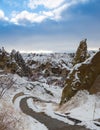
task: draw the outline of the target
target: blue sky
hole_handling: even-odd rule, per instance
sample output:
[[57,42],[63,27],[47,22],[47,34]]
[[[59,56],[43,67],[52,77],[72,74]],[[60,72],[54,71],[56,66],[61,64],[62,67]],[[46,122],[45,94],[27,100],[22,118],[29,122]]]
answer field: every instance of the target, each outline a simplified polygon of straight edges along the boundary
[[77,47],[81,39],[87,38],[88,40],[88,45],[89,49],[98,49],[100,46],[100,0],[14,0],[0,0],[0,47],[3,46],[8,50],[16,49],[16,50],[29,52],[30,51],[41,51],[39,50],[48,51],[61,52],[76,50]]

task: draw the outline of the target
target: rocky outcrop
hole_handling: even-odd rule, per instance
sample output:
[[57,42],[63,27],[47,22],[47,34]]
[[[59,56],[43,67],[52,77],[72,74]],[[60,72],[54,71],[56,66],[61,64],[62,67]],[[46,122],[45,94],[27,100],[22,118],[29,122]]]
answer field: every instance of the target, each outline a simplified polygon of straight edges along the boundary
[[27,66],[26,65],[25,61],[23,60],[22,56],[18,51],[17,53],[14,49],[11,53],[11,59],[14,59],[16,63],[19,67],[16,72],[18,74],[21,76],[28,76],[28,77],[32,75],[31,69]]
[[[67,101],[76,94],[76,92],[80,90],[84,90],[84,89],[89,91],[90,93],[91,89],[91,88],[96,79],[100,74],[100,51],[98,51],[95,55],[86,60],[85,62],[77,64],[78,65],[75,65],[69,74],[66,80],[65,86],[63,90],[60,104],[65,103],[63,102]],[[92,92],[93,94],[93,91]],[[95,91],[94,92],[95,94]]]
[[45,63],[43,65],[43,63],[38,66],[38,67],[34,70],[38,72],[38,71],[42,73],[43,72],[44,77],[52,76],[56,76],[65,78],[68,74],[69,73],[69,69],[64,68],[60,67],[59,63],[58,65],[53,65],[53,63],[47,62]]
[[77,64],[78,63],[84,62],[87,58],[87,42],[86,44],[87,39],[83,40],[80,42],[80,43],[75,55],[73,61],[73,65]]
[[31,75],[31,71],[29,67],[27,66],[26,65],[20,53],[15,51],[14,49],[11,53],[11,54],[6,52],[4,48],[0,49],[0,68],[4,70],[6,71],[4,72],[16,73],[20,75],[21,76],[30,76]]
[[0,68],[8,72],[14,73],[17,69],[18,67],[16,63],[15,64],[14,60],[12,61],[9,53],[6,52],[4,48],[0,49]]

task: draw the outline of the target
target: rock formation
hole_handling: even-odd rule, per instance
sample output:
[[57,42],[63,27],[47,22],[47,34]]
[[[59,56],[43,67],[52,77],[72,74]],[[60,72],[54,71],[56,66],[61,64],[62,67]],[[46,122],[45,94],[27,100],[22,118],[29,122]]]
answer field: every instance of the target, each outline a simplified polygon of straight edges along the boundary
[[17,67],[16,63],[15,62],[11,60],[10,54],[6,52],[4,48],[0,49],[0,68],[6,70],[8,72],[12,72],[16,71]]
[[17,52],[14,50],[12,50],[11,55],[11,59],[14,59],[16,63],[19,67],[16,72],[18,74],[21,76],[28,76],[32,75],[30,68],[27,66],[26,65],[25,61],[23,60],[22,55],[18,52]]
[[84,62],[87,58],[87,42],[86,44],[87,39],[83,40],[80,42],[80,43],[75,55],[73,61],[73,65],[77,64],[78,63]]
[[[65,103],[63,102],[67,101],[76,94],[76,92],[80,90],[84,90],[84,89],[89,91],[89,92],[91,91],[91,87],[95,81],[96,79],[100,74],[100,51],[98,51],[98,52],[84,62],[82,63],[76,64],[70,72],[66,80],[65,86],[63,90],[60,104]],[[93,94],[93,91],[92,92]]]
[[26,65],[20,53],[15,51],[14,49],[11,53],[11,54],[6,52],[4,48],[3,48],[1,49],[0,50],[0,68],[6,71],[7,72],[20,74],[18,75],[23,76],[30,76],[31,75],[31,71],[29,67],[27,66]]

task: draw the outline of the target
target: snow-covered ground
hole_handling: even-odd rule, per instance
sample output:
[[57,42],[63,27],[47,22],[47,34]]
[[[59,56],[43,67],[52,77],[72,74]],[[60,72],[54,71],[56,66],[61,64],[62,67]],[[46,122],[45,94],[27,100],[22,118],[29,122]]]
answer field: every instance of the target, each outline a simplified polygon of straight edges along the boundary
[[[91,95],[86,91],[80,91],[68,102],[61,107],[59,105],[60,100],[61,96],[62,88],[61,88],[58,86],[50,86],[45,83],[41,83],[37,81],[38,82],[33,82],[34,86],[32,90],[31,91],[24,88],[23,86],[23,92],[28,96],[32,96],[37,98],[39,100],[34,100],[31,98],[30,97],[27,101],[28,106],[34,110],[34,111],[39,112],[43,112],[52,117],[53,118],[57,118],[55,119],[61,120],[72,125],[73,125],[76,123],[69,119],[67,119],[67,114],[68,112],[68,116],[74,119],[76,119],[82,121],[82,122],[77,125],[84,125],[89,128],[95,130],[99,130],[100,128],[99,126],[95,125],[96,124],[100,125],[100,122],[98,122],[98,119],[100,119],[100,97],[99,93],[96,95]],[[50,91],[53,95],[46,93],[45,88]],[[22,84],[24,79],[25,81],[25,79],[19,77],[20,84],[22,79]],[[30,86],[27,87],[31,87],[27,80],[26,84]],[[15,104],[19,102],[18,99],[17,99]],[[18,89],[20,90],[22,89]],[[17,91],[19,92],[21,91]],[[15,76],[16,78],[16,75]],[[17,78],[18,80],[18,77]]]
[[100,96],[99,92],[97,95],[91,95],[86,91],[79,91],[72,99],[61,107],[58,111],[64,115],[67,115],[68,112],[68,116],[74,119],[77,119],[83,122],[79,124],[82,125],[84,125],[89,128],[94,130],[98,130],[100,129],[100,125],[99,127],[95,125],[96,122],[99,126],[100,124],[100,122],[98,122],[98,119],[100,119]]
[[[5,129],[14,130],[38,130],[36,129],[41,130],[47,130],[47,127],[42,124],[36,120],[31,117],[24,114],[21,110],[19,106],[19,104],[20,100],[24,97],[29,96],[29,92],[25,91],[25,85],[29,84],[27,85],[31,86],[30,85],[27,81],[26,78],[22,78],[15,74],[16,75],[13,75],[13,79],[15,82],[11,88],[7,90],[7,91],[0,100],[0,122],[6,127],[8,127],[4,129],[7,130]],[[12,101],[13,101],[13,97],[18,93],[21,93],[19,92],[23,92],[27,95],[23,96],[21,96],[17,98],[16,99],[14,103],[14,105]],[[3,74],[2,75],[2,76],[6,76],[11,77],[12,75],[13,74],[7,74],[9,75]],[[32,95],[31,92],[30,95]],[[1,125],[0,128],[2,128]]]
[[[54,66],[58,66],[56,65],[60,66],[61,64],[62,68],[67,68],[67,69],[72,66],[72,62],[71,64],[72,60],[72,58],[70,54],[66,53],[56,53],[42,54],[35,54],[31,53],[29,54],[23,53],[22,55],[24,60],[25,60],[26,63],[28,63],[28,61],[33,61],[38,62],[38,66],[40,64],[44,64],[48,62],[52,64]],[[30,67],[34,68],[37,67],[33,65]],[[66,65],[67,63],[67,67]]]
[[[58,106],[61,98],[62,90],[63,89],[60,85],[54,84],[48,84],[47,79],[47,78],[40,76],[38,80],[32,81],[30,80],[26,77],[21,77],[16,74],[9,74],[3,73],[2,69],[0,72],[0,76],[4,76],[12,77],[12,78],[14,82],[12,86],[8,89],[5,89],[5,92],[3,96],[0,100],[0,116],[3,115],[4,119],[3,121],[5,125],[8,125],[9,129],[12,130],[14,126],[14,130],[47,130],[47,127],[45,126],[35,119],[31,118],[31,117],[26,115],[21,111],[20,106],[20,101],[25,97],[30,97],[27,101],[28,106],[32,109],[37,112],[42,112],[51,117],[62,121],[66,123],[68,123],[75,126],[75,120],[81,121],[76,125],[84,125],[88,128],[92,129],[93,130],[100,130],[100,94],[95,95],[91,95],[86,91],[80,91],[68,102],[62,106]],[[55,54],[57,55],[52,54],[48,54],[48,56],[44,54],[40,55],[41,54],[34,54],[36,55],[30,54],[23,54],[24,59],[26,63],[30,60],[34,60],[35,62],[39,62],[39,65],[48,61],[54,65],[62,64],[61,60],[62,61],[64,61],[63,67],[67,69],[71,67],[71,63],[72,59],[69,55],[65,54]],[[62,80],[61,77],[57,77],[53,75],[53,76],[48,78],[50,78],[60,80]],[[4,116],[3,113],[7,113]],[[9,121],[10,122],[12,123],[10,125]],[[76,119],[74,120],[70,120],[72,119]],[[33,68],[35,68],[34,65]],[[77,79],[77,74],[76,77]]]
[[[3,99],[1,99],[0,102],[0,129],[4,130],[38,130],[36,129],[41,130],[47,130],[46,126],[45,126],[36,120],[32,118],[31,117],[26,115],[21,111],[17,109],[14,108],[16,107],[12,106],[14,105],[8,102]],[[1,122],[4,127],[4,129],[3,128],[1,125]]]
[[34,111],[39,112],[45,112],[45,113],[53,118],[55,118],[59,120],[61,120],[72,125],[73,125],[75,124],[76,123],[68,118],[67,120],[67,115],[68,113],[68,117],[81,121],[82,122],[77,125],[84,125],[88,128],[95,130],[100,130],[100,126],[96,126],[99,125],[100,125],[100,122],[98,122],[98,119],[100,119],[100,97],[99,93],[98,95],[89,95],[88,92],[84,91],[80,91],[80,93],[79,91],[75,97],[74,97],[68,102],[61,107],[58,106],[60,105],[53,103],[49,103],[35,102],[31,99],[28,99],[27,104],[28,102],[29,107],[33,109]]

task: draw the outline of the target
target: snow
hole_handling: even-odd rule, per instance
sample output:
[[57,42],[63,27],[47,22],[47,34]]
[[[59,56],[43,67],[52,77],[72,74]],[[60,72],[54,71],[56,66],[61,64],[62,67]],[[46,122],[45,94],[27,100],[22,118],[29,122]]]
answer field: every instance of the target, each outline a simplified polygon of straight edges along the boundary
[[[7,113],[5,117],[5,121],[2,123],[7,124],[8,124],[9,120],[10,122],[11,120],[12,124],[9,124],[9,129],[10,129],[14,130],[12,129],[15,128],[15,130],[38,130],[36,129],[41,130],[47,130],[47,127],[42,124],[29,116],[26,115],[22,113],[22,111],[20,109],[20,103],[19,103],[22,98],[27,97],[31,95],[31,92],[30,94],[25,90],[25,86],[28,84],[30,86],[29,82],[24,78],[22,78],[17,75],[13,75],[14,80],[13,78],[14,82],[15,80],[15,86],[14,84],[15,89],[12,88],[9,90],[8,91],[4,96],[1,100],[0,98],[0,116],[4,114],[2,113]],[[25,95],[17,97],[13,105],[12,100],[14,96],[15,95],[23,91],[25,94]],[[18,120],[18,122],[16,122],[16,126],[13,126],[15,122],[15,120]],[[10,76],[12,76],[11,74]],[[16,92],[15,90],[16,88]],[[4,74],[3,75],[4,77]]]
[[[96,105],[95,96],[91,96],[91,94],[88,98],[87,102],[81,106],[79,106],[79,107],[74,109],[71,111],[69,112],[71,112],[70,116],[73,117],[74,117],[80,120],[87,121],[97,119],[100,117],[100,113],[99,111],[97,115],[96,112],[97,114],[97,109]],[[95,109],[95,114],[94,112]]]
[[13,130],[38,130],[36,129],[41,130],[47,130],[47,128],[45,126],[34,119],[24,114],[20,111],[14,109],[12,105],[12,104],[7,103],[3,100],[0,100],[0,121],[3,117],[3,119],[1,123],[5,125],[10,130],[10,129]]
[[[85,91],[80,91],[82,92],[78,92],[76,96],[72,98],[69,102],[63,105],[63,108],[62,108],[58,111],[63,114],[67,113],[71,113],[67,116],[70,116],[72,118],[77,119],[81,121],[83,122],[79,125],[84,125],[91,129],[95,130],[99,130],[100,128],[100,127],[98,127],[95,125],[94,124],[95,120],[100,119],[100,94],[99,96],[97,95],[90,95]],[[99,121],[98,123],[100,124]]]
[[[48,130],[47,127],[37,121],[35,119],[33,123],[33,119],[32,118],[30,118],[30,129],[29,130]],[[35,122],[35,123],[34,122]]]
[[20,108],[20,104],[19,104],[21,99],[27,96],[25,95],[23,96],[21,96],[16,99],[14,103],[14,106],[15,110],[20,111],[21,111]]
[[31,98],[27,100],[28,107],[32,109],[37,112],[41,112],[41,108],[36,105],[35,106],[35,102],[33,106],[33,99]]
[[[5,94],[1,100],[0,98],[0,115],[1,113],[6,111],[7,113],[7,118],[6,116],[7,121],[11,120],[10,115],[14,120],[16,119],[20,121],[19,123],[17,122],[15,130],[47,130],[47,127],[42,124],[33,118],[24,114],[21,110],[20,107],[20,102],[22,98],[27,97],[34,97],[27,100],[28,107],[33,109],[33,111],[38,112],[43,112],[47,115],[51,117],[62,121],[69,124],[74,125],[75,123],[67,118],[67,113],[69,117],[82,121],[82,123],[77,124],[80,125],[85,126],[88,128],[95,130],[100,130],[100,127],[95,125],[96,122],[96,124],[100,124],[98,120],[99,118],[100,120],[100,94],[96,95],[91,95],[86,91],[81,91],[76,94],[71,100],[62,106],[60,108],[59,104],[61,97],[62,92],[62,88],[60,86],[53,84],[48,84],[47,80],[56,80],[56,79],[61,81],[62,79],[61,77],[53,76],[45,78],[46,77],[41,76],[36,80],[38,81],[32,81],[30,80],[26,77],[21,77],[16,74],[8,74],[8,76],[9,76],[13,77],[13,81],[15,81],[13,85]],[[61,54],[57,53],[57,54],[30,54],[28,57],[28,54],[22,54],[25,60],[27,64],[28,60],[32,60],[37,61],[39,65],[43,63],[49,62],[56,67],[57,66],[59,66],[63,68],[70,69],[72,64],[71,63],[72,58],[67,54]],[[82,63],[78,64],[74,67],[75,71],[81,64],[87,63],[88,64],[91,58],[90,59]],[[12,101],[15,95],[22,92],[25,94],[20,96],[17,96],[15,100],[13,104]],[[79,81],[78,75],[78,71],[75,75],[75,77],[74,84],[78,79]],[[4,75],[2,69],[1,71],[0,69],[0,75],[3,75],[7,76],[5,73]],[[33,65],[30,67],[34,68],[37,66]]]
[[62,121],[66,123],[73,124],[73,122],[66,119],[65,121],[65,118],[62,117],[57,115],[54,113],[54,109],[56,108],[56,104],[48,103],[34,103],[32,99],[31,98],[27,100],[27,105],[28,103],[29,108],[33,109],[33,111],[38,112],[42,112],[47,113],[45,114],[51,117]]
[[[69,124],[74,125],[74,122],[68,119],[67,120],[66,113],[71,113],[67,116],[69,116],[72,118],[77,119],[82,121],[83,122],[78,125],[84,125],[89,128],[95,130],[99,130],[99,127],[94,124],[95,123],[100,123],[97,121],[96,120],[100,118],[100,95],[88,95],[90,94],[86,91],[81,91],[77,93],[75,97],[73,97],[70,101],[65,104],[60,108],[59,105],[60,100],[61,96],[62,90],[63,89],[58,86],[51,86],[47,84],[45,79],[41,79],[41,83],[40,81],[31,82],[27,80],[28,79],[24,77],[20,77],[17,75],[13,75],[15,82],[16,82],[14,86],[15,86],[15,88],[8,91],[4,97],[6,102],[9,103],[10,103],[12,107],[14,105],[14,111],[16,111],[21,114],[20,116],[27,119],[25,119],[26,127],[27,125],[27,121],[30,126],[27,130],[36,130],[38,127],[38,130],[44,130],[48,129],[42,124],[34,119],[30,119],[32,118],[28,116],[26,117],[25,115],[23,116],[19,105],[20,100],[25,97],[29,97],[32,96],[38,100],[34,100],[31,98],[30,97],[27,101],[28,106],[37,112],[43,112],[45,113],[52,118],[55,118]],[[20,93],[21,92],[22,92],[26,95],[24,95],[17,97],[14,103],[14,104],[11,104],[11,100],[16,94]],[[49,91],[53,93],[54,96],[52,96],[46,93],[45,88]],[[26,88],[26,84],[28,88],[33,87],[32,90],[27,90]],[[0,106],[3,106],[2,102],[1,104],[0,102]],[[21,130],[20,127],[19,130]],[[77,74],[76,77],[77,79]],[[55,78],[54,76],[53,78]],[[34,88],[33,86],[34,84]],[[11,96],[8,96],[9,95]],[[64,116],[66,117],[63,117]]]
[[[14,107],[13,108],[13,104],[6,99],[4,102],[4,100],[0,100],[0,115],[4,110],[4,114],[7,109],[7,113],[9,112],[9,115],[7,115],[8,117],[4,117],[8,119],[4,119],[7,121],[3,123],[6,123],[7,125],[7,123],[10,119],[8,118],[11,117],[11,119],[14,123],[15,119],[19,121],[17,123],[16,121],[16,126],[9,126],[11,130],[12,127],[15,127],[15,130],[27,130],[25,129],[30,130],[38,130],[36,129],[41,130],[48,130],[46,126],[43,125],[45,124],[42,124],[36,120],[32,118],[31,117],[24,114],[22,112],[20,108],[20,103],[19,103],[21,99],[27,96],[27,97],[30,95],[23,95],[25,96],[21,96],[16,99],[14,103]],[[5,109],[3,108],[7,108]]]
[[[72,59],[70,55],[71,54],[63,53],[57,53],[43,54],[39,54],[31,53],[29,54],[26,53],[22,54],[23,58],[27,64],[28,61],[32,61],[32,60],[36,62],[38,62],[38,66],[40,64],[44,64],[48,62],[52,64],[54,66],[59,66],[60,64],[60,67],[68,69],[71,67],[72,67],[71,60],[72,62]],[[37,66],[33,64],[33,65],[29,67],[32,67],[33,68]]]
[[99,130],[100,128],[93,123],[97,123],[100,124],[99,122],[95,121],[95,120],[100,118],[100,96],[96,95],[88,95],[90,94],[86,91],[81,91],[77,93],[75,97],[73,97],[70,101],[65,104],[60,108],[59,107],[57,103],[45,103],[37,101],[38,102],[33,101],[33,99],[28,99],[27,103],[29,107],[33,109],[34,111],[39,112],[44,112],[49,116],[65,122],[66,123],[70,123],[68,124],[74,125],[74,122],[68,119],[67,118],[66,113],[71,113],[68,116],[74,119],[76,119],[81,121],[83,122],[78,125],[84,125],[88,128],[95,130]]

